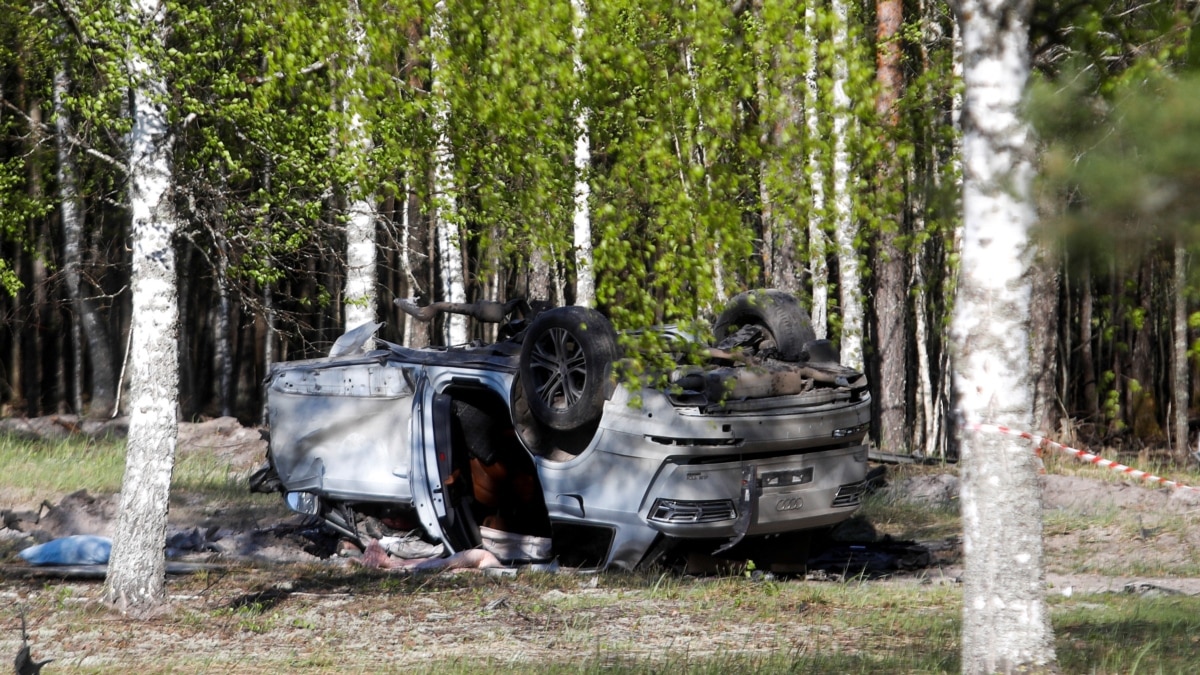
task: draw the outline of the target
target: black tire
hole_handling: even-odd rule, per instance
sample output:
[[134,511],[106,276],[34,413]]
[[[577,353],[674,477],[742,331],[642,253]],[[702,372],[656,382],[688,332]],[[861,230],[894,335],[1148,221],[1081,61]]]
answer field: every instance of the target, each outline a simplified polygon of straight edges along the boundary
[[743,325],[757,325],[764,329],[774,341],[780,358],[785,361],[800,361],[806,344],[815,338],[808,313],[803,310],[794,296],[784,291],[769,289],[744,292],[731,299],[714,324],[714,336],[718,342]]
[[608,393],[613,361],[617,352],[616,334],[607,318],[594,310],[581,307],[565,307],[546,311],[538,315],[526,332],[521,349],[520,366],[521,383],[531,412],[538,421],[555,430],[571,431],[598,419]]

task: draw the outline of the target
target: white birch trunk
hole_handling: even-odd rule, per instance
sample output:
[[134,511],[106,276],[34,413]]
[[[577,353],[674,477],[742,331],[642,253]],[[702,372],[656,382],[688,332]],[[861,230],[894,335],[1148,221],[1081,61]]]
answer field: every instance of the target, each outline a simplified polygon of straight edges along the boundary
[[993,423],[1026,430],[1032,422],[1033,384],[1029,370],[1029,340],[1030,284],[1027,276],[1033,253],[1028,231],[1036,218],[1031,200],[1032,150],[1028,128],[1019,115],[1029,69],[1028,26],[1031,1],[959,0],[955,5],[961,23],[964,54],[965,97],[963,114],[964,226],[958,295],[951,327],[956,366],[955,383],[959,397],[961,497],[965,557],[962,668],[965,673],[1025,672],[1052,668],[1055,660],[1053,637],[1045,601],[1040,488],[1032,445],[1009,436],[977,431],[974,424]]
[[[376,319],[376,266],[377,262],[376,227],[376,212],[373,195],[364,191],[357,185],[349,185],[348,192],[351,196],[345,228],[346,244],[346,280],[343,295],[344,329],[349,330]],[[363,95],[356,85],[351,92],[351,100],[343,102],[343,112],[349,115],[350,152],[356,156],[355,161],[366,166],[373,143],[360,115],[354,108]],[[356,1],[351,10],[351,27],[356,53],[356,63],[365,63],[368,57],[365,31]],[[353,64],[347,71],[347,77],[353,82],[358,70]]]
[[834,55],[832,93],[834,155],[833,159],[832,216],[837,246],[839,303],[842,315],[840,347],[841,362],[850,367],[861,370],[863,366],[862,336],[864,324],[859,256],[854,242],[859,234],[851,206],[847,137],[850,125],[850,101],[846,91],[848,83],[848,40],[849,20],[847,6],[843,0],[832,0],[831,6],[835,17],[832,38]]
[[812,290],[812,327],[817,338],[824,339],[828,336],[828,295],[829,273],[827,259],[827,239],[823,226],[825,211],[825,190],[822,158],[815,140],[820,134],[817,112],[819,99],[818,74],[819,70],[817,18],[814,3],[805,3],[805,32],[809,53],[808,69],[805,75],[806,99],[804,112],[810,147],[808,160],[811,201],[808,220],[809,268]]
[[344,290],[344,303],[345,329],[349,330],[365,323],[375,321],[377,301],[376,295],[376,278],[377,248],[375,238],[375,223],[374,208],[371,199],[358,199],[351,203],[349,218],[345,226],[346,238],[346,282]]
[[[590,307],[595,306],[595,294],[594,263],[592,247],[592,231],[590,219],[590,189],[588,174],[591,162],[588,122],[588,111],[581,105],[576,117],[576,132],[574,158],[575,180],[574,193],[573,238],[576,276],[575,305]],[[574,15],[574,34],[576,46],[574,54],[574,67],[577,79],[582,84],[585,73],[581,50],[587,15],[586,4],[581,0],[572,0]]]
[[[443,288],[443,300],[452,303],[466,303],[466,293],[463,254],[455,210],[455,188],[453,176],[453,155],[448,130],[450,110],[444,77],[442,76],[437,51],[445,44],[446,36],[447,7],[444,0],[439,0],[435,6],[431,35],[434,46],[431,57],[431,77],[433,81],[434,119],[434,132],[437,138],[434,161],[434,205],[435,235],[438,257],[437,261]],[[468,342],[467,317],[459,314],[445,314],[445,343],[451,346]]]
[[[178,428],[178,312],[174,242],[179,223],[170,203],[171,165],[171,141],[166,112],[167,93],[164,78],[141,47],[133,50],[128,65],[134,89],[131,138],[129,195],[132,218],[132,356],[130,380],[130,416],[125,469],[113,547],[103,596],[124,611],[148,609],[164,601],[165,575],[164,549],[170,490]],[[153,0],[136,0],[134,22],[154,29],[155,48],[161,48],[165,39],[165,8]]]

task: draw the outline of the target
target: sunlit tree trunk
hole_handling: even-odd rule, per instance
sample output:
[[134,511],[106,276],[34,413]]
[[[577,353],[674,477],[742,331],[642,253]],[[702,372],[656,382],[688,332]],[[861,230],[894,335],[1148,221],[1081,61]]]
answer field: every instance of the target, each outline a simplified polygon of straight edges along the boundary
[[[824,222],[826,216],[824,170],[818,143],[811,143],[808,158],[809,180],[811,195],[808,223],[809,269],[812,291],[812,327],[817,338],[826,338],[828,334],[828,309],[829,275],[827,256],[828,238],[825,231]],[[819,66],[818,49],[818,20],[814,3],[805,3],[805,43],[810,50],[805,78],[806,100],[804,109],[807,131],[810,139],[820,138],[819,122],[817,113],[819,96],[818,79]]]
[[[440,271],[443,300],[452,303],[466,303],[466,291],[462,245],[455,205],[456,191],[453,175],[453,154],[448,129],[450,112],[446,76],[438,59],[438,51],[446,40],[447,7],[444,0],[439,0],[435,6],[431,34],[433,45],[431,60],[431,76],[433,81],[434,129],[436,144],[434,163],[433,197],[438,259],[436,263]],[[445,339],[448,345],[463,344],[468,341],[467,318],[460,314],[448,314],[443,317],[446,325]]]
[[1032,384],[1029,360],[1030,269],[1032,252],[1028,231],[1035,219],[1031,194],[1033,148],[1029,132],[1019,113],[1029,72],[1028,21],[1032,1],[957,0],[954,4],[963,31],[965,100],[963,115],[964,229],[959,289],[952,322],[959,414],[964,426],[959,429],[963,542],[965,558],[962,668],[965,673],[1008,673],[1052,670],[1055,663],[1054,641],[1045,601],[1040,488],[1034,454],[1030,444],[1010,436],[984,431],[975,425],[991,423],[1027,430],[1032,422]]
[[850,101],[846,89],[849,83],[847,60],[849,56],[848,42],[849,20],[848,8],[844,0],[832,0],[833,23],[832,38],[834,55],[832,93],[833,139],[834,148],[832,172],[832,217],[835,235],[838,263],[838,289],[842,323],[840,341],[841,363],[859,370],[863,368],[862,334],[864,322],[860,265],[856,242],[858,235],[858,225],[853,216],[850,189],[850,160],[847,148],[851,121]]
[[[343,293],[343,307],[346,331],[376,319],[377,296],[376,289],[377,246],[376,241],[376,211],[374,196],[360,184],[355,183],[347,187],[350,198],[347,221],[345,225],[346,245],[346,281]],[[343,101],[343,113],[349,116],[349,150],[354,156],[351,162],[361,167],[367,166],[373,143],[361,115],[356,108],[363,99],[361,89],[352,85],[349,100]],[[355,57],[346,75],[352,82],[356,76],[360,66],[366,63],[368,51],[367,38],[358,2],[352,2],[349,14]]]
[[[575,304],[591,308],[595,303],[595,282],[593,269],[592,234],[589,199],[590,193],[588,174],[591,162],[590,137],[588,130],[588,111],[581,103],[576,115],[574,160],[575,176],[573,226],[573,236],[576,275]],[[585,73],[581,50],[587,17],[586,4],[581,0],[571,0],[574,11],[574,34],[576,46],[574,54],[574,64],[576,76],[582,87]]]
[[130,378],[130,417],[125,468],[116,528],[104,593],[105,598],[123,610],[143,610],[159,604],[165,599],[165,565],[164,546],[169,503],[168,499],[177,439],[179,375],[178,338],[178,310],[174,240],[179,222],[170,202],[171,172],[171,139],[167,118],[165,81],[151,52],[164,53],[167,28],[165,8],[153,0],[136,0],[133,9],[133,23],[151,29],[150,47],[133,44],[127,65],[133,88],[133,126],[130,136],[129,200],[132,217],[132,354]]

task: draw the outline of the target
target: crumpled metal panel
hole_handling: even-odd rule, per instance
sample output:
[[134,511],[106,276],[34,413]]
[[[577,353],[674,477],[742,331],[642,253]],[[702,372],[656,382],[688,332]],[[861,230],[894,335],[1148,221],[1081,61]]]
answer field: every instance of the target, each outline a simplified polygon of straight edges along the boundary
[[293,369],[276,369],[269,383],[268,412],[271,423],[271,454],[282,484],[289,490],[316,490],[334,498],[410,501],[409,470],[411,449],[410,426],[413,393],[400,368],[383,366],[377,363],[335,364],[324,366],[307,364]]

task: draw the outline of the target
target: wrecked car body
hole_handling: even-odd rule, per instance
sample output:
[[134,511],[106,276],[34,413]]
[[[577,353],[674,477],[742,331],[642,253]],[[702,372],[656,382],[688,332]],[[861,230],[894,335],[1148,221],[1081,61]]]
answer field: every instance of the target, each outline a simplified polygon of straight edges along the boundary
[[[413,349],[379,340],[370,352],[344,347],[364,340],[361,333],[343,343],[338,356],[274,364],[266,382],[270,428],[269,480],[257,482],[281,491],[292,510],[320,517],[326,525],[360,546],[372,535],[361,526],[364,515],[399,529],[409,527],[448,554],[494,543],[495,536],[516,536],[501,556],[506,563],[557,560],[569,566],[635,568],[676,550],[719,552],[755,551],[755,560],[786,559],[797,535],[846,520],[859,505],[867,469],[866,433],[871,407],[864,375],[840,365],[828,341],[815,339],[807,315],[792,296],[778,291],[754,291],[735,297],[713,327],[719,344],[705,350],[705,363],[678,366],[660,387],[628,383],[619,374],[621,356],[616,334],[603,314],[580,307],[555,308],[509,323],[496,344]],[[425,309],[397,302],[413,316]],[[511,302],[501,310],[506,318],[515,310]]]

